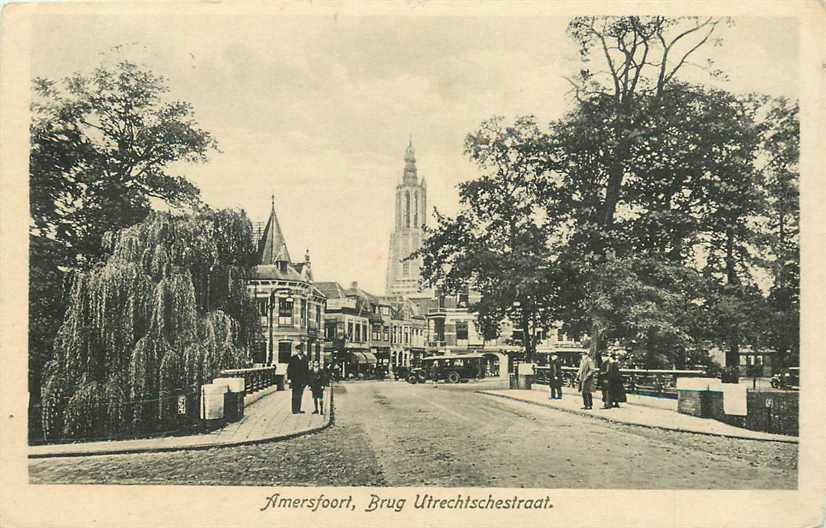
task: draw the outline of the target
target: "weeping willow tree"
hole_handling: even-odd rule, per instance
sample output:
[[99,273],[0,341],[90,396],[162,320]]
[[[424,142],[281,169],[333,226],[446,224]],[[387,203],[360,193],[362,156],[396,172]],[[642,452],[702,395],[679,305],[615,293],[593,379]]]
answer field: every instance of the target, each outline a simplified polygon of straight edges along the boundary
[[[114,434],[165,418],[161,399],[178,389],[207,384],[222,369],[241,367],[248,363],[256,342],[261,339],[255,308],[245,291],[244,280],[256,256],[250,221],[241,210],[205,210],[186,216],[155,212],[140,224],[105,235],[104,243],[108,256],[102,265],[73,277],[67,314],[55,340],[54,356],[46,366],[42,390],[43,424],[46,435],[84,436],[93,433]],[[149,414],[145,406],[126,403],[158,399],[159,405]]]

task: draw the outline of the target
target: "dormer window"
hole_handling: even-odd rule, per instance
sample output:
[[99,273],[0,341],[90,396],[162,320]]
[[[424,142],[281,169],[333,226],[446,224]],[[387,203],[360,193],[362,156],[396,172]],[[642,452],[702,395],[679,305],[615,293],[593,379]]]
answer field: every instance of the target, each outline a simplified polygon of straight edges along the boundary
[[287,271],[287,264],[289,264],[285,261],[278,261],[277,264],[280,272],[282,273],[286,273]]

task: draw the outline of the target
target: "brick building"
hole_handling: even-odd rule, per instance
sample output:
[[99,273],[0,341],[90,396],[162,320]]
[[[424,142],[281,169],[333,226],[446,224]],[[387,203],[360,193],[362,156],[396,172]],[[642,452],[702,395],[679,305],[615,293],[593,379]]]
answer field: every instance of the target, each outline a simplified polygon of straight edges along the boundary
[[256,363],[276,365],[279,373],[286,372],[286,366],[291,355],[303,349],[314,361],[321,358],[323,337],[320,332],[325,315],[326,296],[313,283],[309,250],[305,255],[303,262],[292,262],[283,233],[276,214],[275,200],[273,196],[271,213],[258,242],[258,263],[253,269],[247,284],[248,295],[255,300],[265,341],[264,349],[256,352]]

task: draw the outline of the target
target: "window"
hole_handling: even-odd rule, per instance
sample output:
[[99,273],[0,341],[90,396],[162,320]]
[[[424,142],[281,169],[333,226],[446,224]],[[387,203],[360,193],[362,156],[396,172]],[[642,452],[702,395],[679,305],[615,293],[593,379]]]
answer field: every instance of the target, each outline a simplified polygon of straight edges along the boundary
[[456,336],[457,340],[468,340],[468,321],[456,321]]
[[419,207],[418,200],[418,193],[414,191],[414,227],[419,227],[418,212]]
[[347,326],[347,337],[350,341],[351,340],[353,339],[353,323],[348,321]]
[[316,305],[316,312],[315,319],[319,326],[321,325],[321,307],[320,305]]
[[355,341],[360,343],[361,339],[361,330],[362,328],[360,324],[356,324],[355,329],[356,333],[355,336]]
[[373,327],[373,341],[377,341],[381,340],[381,327],[376,325],[374,326]]
[[444,341],[445,325],[444,319],[434,319],[434,330],[436,341]]
[[409,262],[405,261],[402,265],[402,273],[404,277],[410,276],[409,275]]
[[293,317],[293,300],[290,296],[286,298],[279,298],[279,325],[291,325]]
[[409,191],[405,191],[405,227],[410,227],[410,195]]
[[268,304],[266,299],[259,299],[257,302],[257,306],[259,314],[262,317],[267,317],[268,315]]
[[278,347],[278,363],[289,363],[292,351],[292,342],[279,342]]
[[384,341],[388,341],[390,340],[390,336],[389,335],[390,331],[388,326],[384,326],[383,331],[383,339]]
[[304,298],[301,301],[301,309],[300,316],[302,324],[302,326],[305,326],[306,324],[307,317],[308,313],[307,306],[307,302]]
[[467,307],[468,303],[468,295],[467,293],[463,293],[458,295],[458,305],[461,307]]

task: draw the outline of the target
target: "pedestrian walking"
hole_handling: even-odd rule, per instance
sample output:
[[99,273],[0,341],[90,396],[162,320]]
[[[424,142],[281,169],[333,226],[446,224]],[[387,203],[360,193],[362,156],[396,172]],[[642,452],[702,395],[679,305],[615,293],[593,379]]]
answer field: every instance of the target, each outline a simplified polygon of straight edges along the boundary
[[602,362],[598,371],[598,385],[601,390],[603,404],[601,408],[604,409],[608,409],[612,408],[611,399],[611,395],[608,382],[608,372],[610,365],[611,359],[610,355],[606,355]]
[[580,363],[577,378],[583,401],[583,409],[592,409],[592,395],[591,393],[594,387],[594,377],[596,374],[596,370],[592,361],[587,353],[583,353]]
[[315,361],[309,375],[309,383],[312,394],[314,406],[314,410],[312,414],[319,414],[324,415],[324,389],[329,383],[329,379],[326,372],[320,368],[319,362]]
[[550,394],[549,399],[562,399],[562,374],[560,362],[556,354],[552,354],[550,358],[549,367],[549,382]]
[[291,405],[293,414],[302,414],[301,406],[304,388],[307,384],[309,380],[309,373],[308,360],[301,349],[299,352],[291,357],[287,369],[287,376],[290,382],[292,393]]
[[620,408],[619,402],[626,402],[626,393],[624,387],[622,376],[620,372],[620,366],[617,357],[613,356],[610,359],[610,363],[608,368],[607,381],[611,405],[614,408]]

